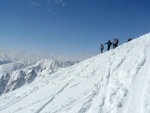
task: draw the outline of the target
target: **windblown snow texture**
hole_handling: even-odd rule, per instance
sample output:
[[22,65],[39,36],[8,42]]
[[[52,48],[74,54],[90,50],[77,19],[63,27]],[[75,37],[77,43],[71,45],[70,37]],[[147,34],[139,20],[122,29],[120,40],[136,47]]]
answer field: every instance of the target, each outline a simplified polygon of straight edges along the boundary
[[[81,62],[68,68],[62,69],[54,73],[55,69],[51,71],[51,66],[46,66],[46,68],[41,70],[41,66],[35,65],[35,67],[31,67],[31,71],[28,72],[26,80],[30,78],[30,74],[36,76],[35,71],[32,71],[32,69],[37,70],[41,72],[41,76],[39,76],[29,84],[26,82],[21,83],[25,85],[17,89],[7,93],[3,93],[0,97],[0,112],[3,113],[150,113],[150,55],[150,33],[140,37],[122,45],[113,50],[103,53]],[[14,72],[15,79],[16,81],[20,80],[17,75],[18,74],[26,72],[25,70]],[[5,80],[1,79],[7,83],[8,81],[7,79],[11,79],[9,74],[2,75],[7,77]],[[23,76],[25,74],[20,74]]]

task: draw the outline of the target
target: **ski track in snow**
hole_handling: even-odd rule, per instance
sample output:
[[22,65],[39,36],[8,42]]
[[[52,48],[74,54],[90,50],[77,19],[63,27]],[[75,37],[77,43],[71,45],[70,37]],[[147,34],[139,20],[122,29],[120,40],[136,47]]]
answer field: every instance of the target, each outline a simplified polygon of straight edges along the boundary
[[47,106],[45,105],[51,104],[49,103],[53,101],[54,98],[55,100],[55,97],[59,94],[67,87],[69,83],[68,82],[65,86],[60,89],[61,90],[57,92],[59,93],[57,93],[47,102],[38,109],[35,113],[39,113]]
[[26,97],[28,96],[26,95],[24,96],[19,98],[14,100],[15,101],[12,101],[9,103],[1,107],[0,106],[0,111],[1,111],[7,108],[16,103],[20,101]]
[[44,108],[44,107],[52,101],[54,101],[52,100],[56,97],[55,96],[53,97],[41,107],[34,113],[40,113]]
[[[53,97],[51,96],[49,96],[45,98],[37,101],[28,105],[21,108],[15,111],[14,112],[14,113],[29,107],[36,104],[48,99],[49,98],[51,97],[51,99],[47,102],[51,103],[49,102],[53,100]],[[41,112],[39,111],[43,109],[41,109],[40,109],[36,111]],[[46,107],[46,103],[42,106],[44,106],[45,105]],[[41,106],[41,108],[42,108],[42,107]],[[43,107],[43,108],[44,108],[45,107]]]

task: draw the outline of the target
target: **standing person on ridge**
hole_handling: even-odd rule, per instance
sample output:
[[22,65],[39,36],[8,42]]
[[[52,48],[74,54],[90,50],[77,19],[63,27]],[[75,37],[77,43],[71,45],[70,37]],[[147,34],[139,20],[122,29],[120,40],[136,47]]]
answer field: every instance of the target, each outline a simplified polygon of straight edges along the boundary
[[102,53],[103,53],[104,45],[102,43],[100,48],[101,52]]
[[107,51],[109,51],[112,44],[112,43],[109,39],[108,42],[104,44],[108,44],[108,46]]
[[113,49],[116,48],[117,45],[116,40],[117,39],[113,38]]
[[119,42],[118,38],[113,38],[113,49],[117,47]]
[[119,41],[117,37],[116,39],[116,47],[118,47],[118,46]]

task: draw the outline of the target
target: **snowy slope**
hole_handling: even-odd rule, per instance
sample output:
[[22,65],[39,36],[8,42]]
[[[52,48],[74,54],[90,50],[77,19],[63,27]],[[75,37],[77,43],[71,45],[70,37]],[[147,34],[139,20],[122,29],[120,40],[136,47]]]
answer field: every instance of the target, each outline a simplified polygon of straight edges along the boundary
[[150,63],[150,33],[140,37],[115,49],[96,56],[81,62],[68,68],[62,69],[52,74],[46,71],[50,69],[47,65],[47,70],[42,73],[47,76],[40,76],[32,82],[30,84],[26,83],[20,88],[0,96],[0,113],[150,113],[150,69],[149,71]]

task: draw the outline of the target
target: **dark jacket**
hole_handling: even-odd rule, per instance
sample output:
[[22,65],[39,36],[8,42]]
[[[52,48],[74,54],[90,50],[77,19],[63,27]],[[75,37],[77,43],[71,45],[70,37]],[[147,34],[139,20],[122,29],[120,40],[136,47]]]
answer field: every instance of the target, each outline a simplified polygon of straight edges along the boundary
[[108,46],[107,50],[109,50],[111,45],[112,45],[112,42],[110,40],[106,43],[104,44],[108,44]]
[[107,46],[111,46],[112,44],[112,43],[110,40],[106,43],[104,43],[109,45]]

